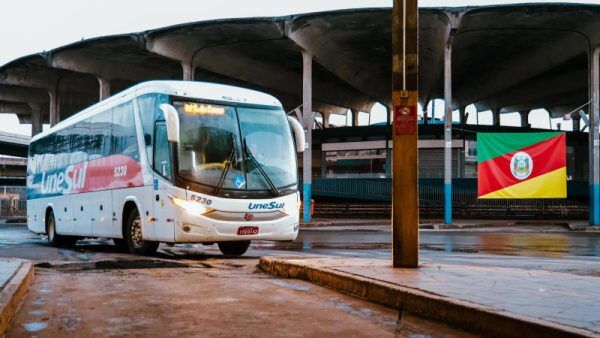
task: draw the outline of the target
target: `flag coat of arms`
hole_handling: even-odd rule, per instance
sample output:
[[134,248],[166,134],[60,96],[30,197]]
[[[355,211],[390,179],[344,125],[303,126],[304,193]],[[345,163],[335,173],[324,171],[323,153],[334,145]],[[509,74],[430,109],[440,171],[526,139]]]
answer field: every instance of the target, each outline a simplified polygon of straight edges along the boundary
[[567,194],[566,175],[566,137],[564,132],[544,132],[540,133],[477,133],[478,186],[478,198],[483,199],[523,199],[546,198],[566,198]]

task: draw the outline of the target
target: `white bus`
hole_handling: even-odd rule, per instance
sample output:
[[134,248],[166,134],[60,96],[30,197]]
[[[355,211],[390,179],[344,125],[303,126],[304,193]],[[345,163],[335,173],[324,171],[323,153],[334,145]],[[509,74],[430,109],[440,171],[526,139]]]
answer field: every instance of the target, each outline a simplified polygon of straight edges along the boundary
[[135,254],[152,254],[160,243],[216,243],[225,255],[243,255],[252,240],[292,241],[298,234],[300,202],[298,188],[296,151],[302,151],[304,144],[304,130],[298,121],[287,117],[279,101],[268,94],[230,86],[198,82],[168,81],[152,81],[140,84],[89,107],[32,138],[29,150],[27,173],[27,207],[28,227],[32,232],[47,235],[49,244],[56,246],[73,245],[79,239],[89,237],[112,238],[117,245]]

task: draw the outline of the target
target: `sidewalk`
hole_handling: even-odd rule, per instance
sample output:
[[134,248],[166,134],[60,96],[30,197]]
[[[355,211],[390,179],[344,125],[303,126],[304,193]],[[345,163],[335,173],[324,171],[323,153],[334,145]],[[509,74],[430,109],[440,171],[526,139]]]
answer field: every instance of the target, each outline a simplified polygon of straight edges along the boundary
[[261,259],[260,266],[263,270],[277,276],[304,279],[329,288],[383,305],[452,324],[470,330],[492,336],[555,337],[583,336],[600,337],[600,278],[539,270],[463,265],[422,264],[419,269],[393,269],[389,260],[331,258],[298,258],[266,257]]
[[31,262],[17,259],[3,259],[0,259],[0,337],[2,337],[10,322],[18,308],[22,299],[25,295],[33,278],[33,265]]

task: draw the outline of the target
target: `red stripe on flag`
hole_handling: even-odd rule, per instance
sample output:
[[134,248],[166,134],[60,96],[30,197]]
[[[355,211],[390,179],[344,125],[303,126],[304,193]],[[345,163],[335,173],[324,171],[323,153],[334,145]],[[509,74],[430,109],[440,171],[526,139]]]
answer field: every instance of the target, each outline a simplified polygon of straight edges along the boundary
[[[505,154],[478,164],[478,196],[482,196],[487,194],[547,173],[566,166],[566,142],[565,133],[534,145]],[[526,152],[533,159],[533,169],[529,177],[523,180],[519,180],[512,175],[510,164],[512,157],[518,152]]]

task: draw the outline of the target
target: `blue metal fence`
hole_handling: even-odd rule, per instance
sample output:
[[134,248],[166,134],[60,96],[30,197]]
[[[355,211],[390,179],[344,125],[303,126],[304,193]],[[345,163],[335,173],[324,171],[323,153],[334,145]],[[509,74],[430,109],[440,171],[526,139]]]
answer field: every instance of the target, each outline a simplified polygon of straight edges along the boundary
[[[568,182],[568,199],[548,199],[526,200],[497,199],[493,200],[478,200],[477,195],[477,179],[453,179],[453,205],[460,207],[474,205],[505,207],[518,206],[541,206],[554,205],[558,206],[571,205],[582,205],[587,199],[587,182]],[[358,200],[391,202],[392,182],[391,178],[312,178],[313,196],[346,198]],[[444,188],[443,179],[419,179],[419,203],[424,206],[442,206],[444,199]]]

